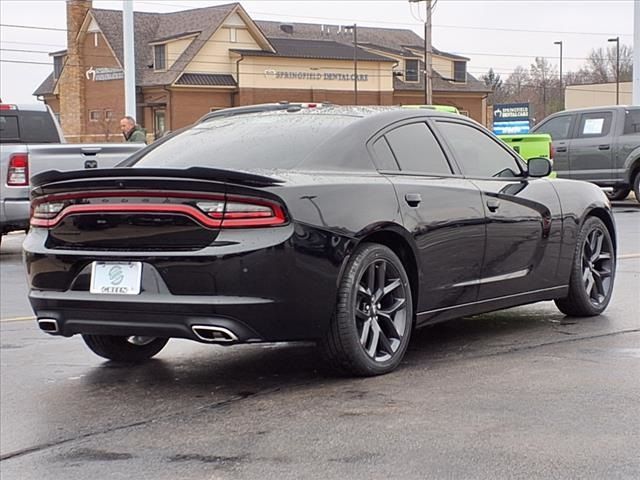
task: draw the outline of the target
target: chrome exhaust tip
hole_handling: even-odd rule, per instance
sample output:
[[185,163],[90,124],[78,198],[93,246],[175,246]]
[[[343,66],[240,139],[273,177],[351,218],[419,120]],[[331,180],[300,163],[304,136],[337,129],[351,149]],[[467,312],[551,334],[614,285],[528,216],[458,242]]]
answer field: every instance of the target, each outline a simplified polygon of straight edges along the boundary
[[225,344],[237,342],[238,338],[233,332],[228,329],[223,327],[199,325],[192,326],[193,333],[202,341],[210,343],[220,343]]
[[38,318],[37,321],[39,326],[41,330],[51,334],[59,333],[59,329],[58,324],[56,319],[48,318]]

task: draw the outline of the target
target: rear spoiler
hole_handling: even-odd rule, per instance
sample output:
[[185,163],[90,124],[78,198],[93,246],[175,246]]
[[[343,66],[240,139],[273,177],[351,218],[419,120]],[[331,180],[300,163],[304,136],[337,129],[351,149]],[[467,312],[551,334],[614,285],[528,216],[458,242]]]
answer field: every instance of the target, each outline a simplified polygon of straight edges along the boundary
[[192,167],[185,169],[163,168],[145,168],[117,167],[116,168],[92,169],[66,171],[50,170],[39,173],[33,176],[30,181],[32,189],[49,183],[73,180],[108,178],[131,178],[150,177],[173,178],[200,180],[206,180],[260,187],[274,186],[285,181],[273,177],[240,171],[201,167]]

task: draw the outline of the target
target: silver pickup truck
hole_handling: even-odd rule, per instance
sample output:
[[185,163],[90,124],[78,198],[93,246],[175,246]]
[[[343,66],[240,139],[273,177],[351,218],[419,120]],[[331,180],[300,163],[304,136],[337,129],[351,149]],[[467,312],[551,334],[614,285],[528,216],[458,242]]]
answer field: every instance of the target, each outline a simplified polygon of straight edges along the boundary
[[614,106],[610,107],[596,107],[558,112],[546,118],[532,130],[532,133],[544,133],[552,135],[554,154],[554,170],[559,178],[570,178],[592,182],[603,188],[611,200],[625,199],[633,188],[637,200],[640,202],[640,106]]
[[0,236],[14,230],[28,229],[30,211],[29,202],[29,178],[36,174],[48,170],[74,170],[78,169],[112,167],[145,146],[144,144],[125,143],[91,144],[66,144],[59,125],[49,107],[43,104],[27,105],[14,105],[0,104]]

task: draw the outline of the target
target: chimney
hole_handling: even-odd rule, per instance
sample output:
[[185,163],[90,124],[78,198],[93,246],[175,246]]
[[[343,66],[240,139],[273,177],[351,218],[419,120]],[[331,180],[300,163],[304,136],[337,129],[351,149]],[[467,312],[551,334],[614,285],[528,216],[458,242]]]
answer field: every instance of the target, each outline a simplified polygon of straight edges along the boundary
[[87,14],[92,8],[92,0],[66,0],[67,28],[67,59],[59,83],[60,108],[62,128],[69,142],[82,142],[82,136],[85,132],[85,77],[82,46],[78,35]]

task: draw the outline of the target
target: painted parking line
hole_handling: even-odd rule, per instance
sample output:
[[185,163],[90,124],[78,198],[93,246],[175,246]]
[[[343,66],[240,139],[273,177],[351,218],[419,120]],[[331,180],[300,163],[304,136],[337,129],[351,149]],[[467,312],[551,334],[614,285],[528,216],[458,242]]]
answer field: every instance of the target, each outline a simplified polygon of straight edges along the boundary
[[0,322],[4,323],[19,322],[28,321],[32,321],[36,319],[36,317],[34,316],[27,316],[23,317],[16,317],[4,318],[0,319]]
[[640,258],[640,253],[633,253],[635,254],[630,254],[620,255],[616,257],[619,260],[629,259],[636,258]]

